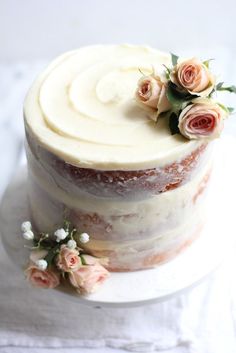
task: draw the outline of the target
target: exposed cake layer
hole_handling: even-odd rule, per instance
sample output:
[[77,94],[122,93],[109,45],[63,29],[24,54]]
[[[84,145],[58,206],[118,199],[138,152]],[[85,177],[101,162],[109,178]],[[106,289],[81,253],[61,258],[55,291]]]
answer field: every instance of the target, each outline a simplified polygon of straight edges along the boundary
[[[153,229],[162,228],[166,223],[169,227],[173,227],[182,222],[192,213],[192,205],[194,205],[197,199],[200,186],[204,183],[206,177],[209,173],[211,166],[211,159],[206,163],[196,170],[192,180],[177,188],[157,195],[152,195],[139,200],[135,197],[132,199],[131,197],[119,199],[99,197],[90,195],[73,182],[54,171],[48,164],[45,165],[40,158],[35,158],[27,147],[27,152],[29,172],[32,177],[36,187],[40,188],[39,194],[43,194],[43,199],[47,200],[51,199],[64,205],[71,210],[75,210],[78,218],[76,224],[79,228],[87,226],[88,229],[82,231],[95,232],[91,226],[96,227],[96,233],[98,233],[100,224],[102,225],[100,237],[107,238],[109,232],[105,230],[106,225],[108,230],[112,227],[111,237],[123,236],[130,237],[133,235],[127,230],[133,227],[135,234],[137,229],[141,232],[147,232],[147,228]],[[123,223],[125,228],[121,228]],[[126,235],[122,235],[125,231]],[[141,226],[145,227],[142,230]]]
[[46,150],[27,132],[27,152],[32,161],[34,159],[41,165],[42,169],[47,171],[55,179],[62,189],[73,188],[73,193],[79,197],[89,195],[105,198],[138,200],[150,197],[166,191],[174,189],[186,183],[198,172],[204,167],[206,162],[211,156],[211,147],[208,143],[203,143],[188,155],[178,161],[155,168],[135,171],[113,170],[105,171],[78,167],[67,163],[52,153]]
[[[132,271],[154,267],[162,264],[172,259],[188,247],[201,235],[201,231],[205,223],[199,224],[189,222],[185,227],[180,227],[171,232],[165,234],[160,238],[151,238],[146,241],[145,240],[135,243],[136,242],[113,243],[111,248],[109,248],[109,243],[105,245],[98,242],[94,242],[94,246],[84,248],[96,257],[107,257],[109,260],[107,267],[108,270],[116,272],[127,271]],[[114,245],[116,246],[114,252]]]
[[[205,219],[204,210],[201,204],[208,178],[207,174],[200,184],[192,200],[192,204],[188,202],[189,210],[187,205],[178,210],[179,217],[184,217],[185,222],[181,222],[172,215],[172,220],[167,217],[166,222],[162,223],[157,214],[152,211],[152,216],[146,211],[147,218],[152,224],[147,224],[143,217],[144,213],[133,215],[117,215],[105,217],[93,212],[77,210],[67,206],[50,197],[39,187],[31,180],[30,188],[31,212],[34,223],[38,229],[50,229],[59,225],[65,214],[67,219],[71,220],[79,230],[89,232],[90,236],[90,241],[87,246],[81,245],[92,254],[99,257],[109,257],[108,268],[115,271],[130,270],[135,270],[154,266],[164,262],[176,255],[189,244],[198,236]],[[166,193],[171,193],[174,191],[170,191]]]
[[133,199],[110,199],[92,196],[79,191],[79,187],[74,185],[73,181],[69,181],[56,173],[52,173],[52,169],[47,169],[40,159],[36,159],[28,149],[29,181],[29,192],[32,216],[36,227],[41,230],[48,231],[58,226],[64,218],[69,219],[82,232],[89,232],[91,239],[86,248],[92,254],[98,256],[107,256],[109,260],[109,270],[132,270],[149,267],[167,260],[176,254],[194,239],[200,227],[204,222],[204,211],[202,203],[211,168],[211,159],[199,168],[192,180],[177,188],[141,200]]
[[65,54],[54,61],[36,80],[28,94],[24,108],[26,128],[38,143],[64,161],[72,165],[85,168],[109,171],[110,170],[141,170],[162,167],[182,160],[202,145],[201,141],[194,140],[190,141],[177,134],[173,136],[169,133],[168,120],[160,117],[157,124],[147,117],[153,114],[152,110],[139,106],[134,98],[137,82],[142,75],[139,70],[148,75],[154,68],[157,73],[162,70],[163,64],[170,65],[170,56],[151,48],[140,46],[121,45],[119,46],[94,46],[82,48]]

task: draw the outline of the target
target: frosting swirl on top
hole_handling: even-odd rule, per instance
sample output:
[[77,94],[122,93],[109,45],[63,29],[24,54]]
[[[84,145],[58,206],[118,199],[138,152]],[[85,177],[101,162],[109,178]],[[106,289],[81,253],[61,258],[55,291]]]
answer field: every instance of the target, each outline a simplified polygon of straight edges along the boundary
[[106,170],[131,170],[151,168],[167,164],[177,159],[182,158],[200,145],[200,141],[187,141],[180,135],[170,136],[167,119],[159,119],[157,124],[147,118],[153,111],[139,106],[134,97],[137,83],[141,76],[140,70],[149,75],[154,66],[156,71],[162,70],[162,64],[169,64],[170,56],[145,46],[132,46],[128,45],[108,46],[92,46],[83,48],[64,54],[57,59],[37,78],[26,97],[24,109],[26,126],[27,130],[37,139],[38,143],[69,163],[82,167]]

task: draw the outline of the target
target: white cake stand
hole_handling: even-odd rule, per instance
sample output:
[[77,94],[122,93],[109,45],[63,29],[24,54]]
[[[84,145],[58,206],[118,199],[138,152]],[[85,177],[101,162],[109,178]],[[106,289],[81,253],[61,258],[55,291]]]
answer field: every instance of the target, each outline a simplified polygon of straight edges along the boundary
[[[97,293],[81,298],[72,288],[60,286],[55,292],[63,293],[78,302],[98,306],[136,306],[165,300],[193,286],[208,276],[213,270],[217,268],[227,254],[233,242],[232,236],[233,222],[233,217],[230,212],[230,199],[235,200],[235,185],[229,181],[235,181],[235,174],[229,169],[230,153],[229,145],[226,150],[221,144],[220,154],[211,183],[210,208],[210,216],[201,237],[197,240],[184,252],[171,261],[153,269],[132,272],[112,273],[110,277]],[[14,179],[9,186],[4,196],[1,207],[0,218],[2,240],[6,250],[12,261],[17,265],[24,281],[23,270],[28,260],[29,252],[24,246],[25,242],[22,238],[20,228],[22,221],[30,219],[27,203],[26,180],[26,168],[18,170]],[[227,155],[223,152],[227,150]]]

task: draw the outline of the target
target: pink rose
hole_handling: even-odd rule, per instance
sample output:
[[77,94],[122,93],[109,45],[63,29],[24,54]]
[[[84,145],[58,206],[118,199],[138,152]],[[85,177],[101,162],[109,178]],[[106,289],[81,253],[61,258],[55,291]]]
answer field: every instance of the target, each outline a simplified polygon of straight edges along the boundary
[[109,276],[109,272],[101,265],[97,262],[93,263],[95,264],[89,265],[85,265],[81,267],[76,271],[72,272],[69,273],[69,279],[72,285],[76,288],[77,288],[80,293],[87,294],[94,292],[107,278]]
[[138,87],[136,91],[136,100],[150,107],[158,110],[158,114],[169,110],[170,108],[170,104],[166,96],[166,86],[157,75],[156,77],[150,76],[143,76],[138,82]]
[[215,138],[219,136],[223,128],[224,113],[220,106],[208,99],[196,99],[194,103],[186,107],[181,113],[179,117],[179,129],[182,135],[189,139],[207,138],[211,139]]
[[202,62],[195,58],[193,58],[182,62],[176,65],[173,70],[171,76],[171,80],[178,86],[182,87],[191,93],[196,94],[200,96],[208,96],[213,89],[215,82],[215,80],[206,66]]
[[54,288],[58,286],[60,282],[60,277],[58,273],[50,269],[45,270],[41,270],[37,267],[35,265],[31,264],[25,271],[27,279],[33,286],[41,288]]
[[81,265],[81,259],[80,259],[78,250],[74,249],[70,249],[64,244],[63,244],[60,249],[60,251],[57,257],[56,262],[57,267],[61,270],[66,272],[75,271],[79,269]]

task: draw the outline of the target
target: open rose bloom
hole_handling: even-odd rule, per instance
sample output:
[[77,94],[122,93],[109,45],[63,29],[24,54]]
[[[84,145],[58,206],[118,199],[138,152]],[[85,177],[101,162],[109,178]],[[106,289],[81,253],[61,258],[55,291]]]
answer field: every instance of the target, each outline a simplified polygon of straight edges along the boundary
[[57,267],[61,270],[65,272],[75,271],[79,269],[82,264],[79,255],[79,251],[75,249],[70,249],[64,244],[63,244],[60,249],[60,251],[57,257],[56,262]]
[[[44,270],[38,267],[38,260],[43,260],[49,252],[46,250],[35,250],[30,253],[30,262],[28,267],[25,271],[26,279],[34,286],[40,288],[56,288],[60,283],[60,277],[62,273],[67,273],[66,277],[69,281],[77,290],[80,294],[88,294],[94,292],[109,276],[109,272],[104,268],[107,264],[107,258],[97,258],[86,254],[80,255],[79,251],[80,249],[69,249],[66,244],[62,244],[59,251],[50,267]],[[83,264],[81,258],[81,257],[83,257]]]
[[136,92],[136,98],[138,102],[140,102],[149,107],[157,110],[159,116],[160,113],[168,111],[170,108],[170,104],[166,96],[166,84],[162,82],[160,78],[158,76],[152,77],[154,76],[143,76],[138,82],[138,86]]
[[53,288],[57,287],[60,283],[60,277],[59,273],[51,269],[41,270],[36,266],[35,266],[32,262],[28,268],[27,268],[25,272],[27,280],[34,286],[40,288],[44,288],[46,289]]
[[[88,265],[85,265],[81,267],[76,271],[69,273],[69,279],[71,284],[76,288],[77,288],[78,292],[82,294],[87,294],[92,293],[97,290],[100,285],[109,277],[109,272],[100,264],[98,260],[88,255],[84,255],[85,260]],[[86,256],[88,256],[88,259],[86,259]]]
[[81,255],[83,258],[83,264],[77,249],[70,249],[64,244],[60,247],[60,251],[56,259],[56,265],[58,269],[64,272],[67,272],[70,283],[77,289],[79,293],[84,294],[88,294],[94,292],[106,279],[109,275],[109,272],[101,265],[106,263],[106,259],[99,259],[94,257],[90,255],[85,254]]
[[173,83],[180,87],[185,89],[191,94],[197,94],[198,96],[205,97],[209,95],[212,91],[214,87],[215,83],[215,79],[208,69],[206,65],[196,58],[191,59],[187,60],[181,62],[175,66],[170,76]]
[[42,270],[36,265],[37,261],[44,258],[47,255],[48,251],[46,250],[35,250],[31,252],[30,257],[30,261],[29,265],[25,271],[25,274],[27,279],[34,287],[43,288],[53,288],[57,287],[60,283],[60,274],[55,270],[51,268],[51,269]]
[[202,98],[194,100],[193,104],[188,105],[185,109],[183,109],[179,117],[179,129],[182,135],[189,139],[197,139],[202,138],[213,139],[220,136],[220,134],[223,128],[223,123],[225,114],[222,108],[217,104],[209,99],[200,99]]

